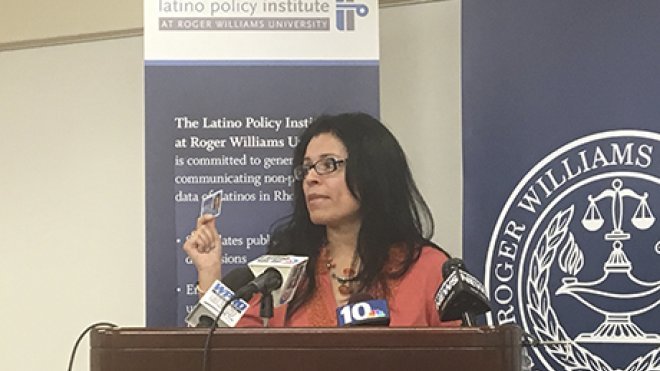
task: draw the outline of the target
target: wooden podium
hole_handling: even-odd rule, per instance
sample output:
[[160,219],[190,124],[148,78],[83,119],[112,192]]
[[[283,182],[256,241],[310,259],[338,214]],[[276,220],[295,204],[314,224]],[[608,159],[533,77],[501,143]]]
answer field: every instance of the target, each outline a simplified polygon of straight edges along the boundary
[[[521,367],[521,330],[515,326],[464,328],[341,328],[217,329],[212,338],[209,358],[211,371],[265,371],[302,370],[306,371],[397,370],[428,371],[461,370],[518,371]],[[91,371],[201,371],[204,342],[208,330],[183,328],[171,329],[127,328],[97,329],[91,333]]]

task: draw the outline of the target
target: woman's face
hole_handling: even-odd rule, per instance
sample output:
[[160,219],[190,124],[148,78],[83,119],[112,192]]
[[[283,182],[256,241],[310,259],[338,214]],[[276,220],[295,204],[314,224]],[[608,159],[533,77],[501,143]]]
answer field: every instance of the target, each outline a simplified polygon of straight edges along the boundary
[[[349,190],[345,178],[345,162],[340,162],[336,170],[320,176],[315,169],[310,169],[302,183],[306,203],[312,223],[332,227],[339,227],[359,222],[359,202],[353,196]],[[317,168],[321,169],[323,164],[319,163],[319,160],[335,159],[340,161],[347,159],[348,154],[344,145],[335,135],[328,133],[323,133],[311,139],[306,149],[303,161],[304,165],[313,165],[318,163]]]

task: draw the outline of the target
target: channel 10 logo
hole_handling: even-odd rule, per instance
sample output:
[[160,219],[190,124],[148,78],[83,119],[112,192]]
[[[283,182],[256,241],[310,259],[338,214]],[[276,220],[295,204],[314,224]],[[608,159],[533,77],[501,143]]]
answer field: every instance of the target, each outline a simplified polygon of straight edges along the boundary
[[338,327],[366,325],[388,325],[390,320],[389,310],[385,300],[379,299],[353,303],[337,308]]

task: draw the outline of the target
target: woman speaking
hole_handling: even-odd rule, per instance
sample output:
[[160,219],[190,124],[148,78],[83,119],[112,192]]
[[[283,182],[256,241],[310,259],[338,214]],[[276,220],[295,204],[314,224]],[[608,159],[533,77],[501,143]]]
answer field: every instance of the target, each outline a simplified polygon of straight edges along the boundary
[[[366,293],[373,297],[387,300],[390,310],[390,326],[420,327],[425,326],[455,326],[454,322],[442,323],[435,308],[434,295],[442,281],[441,267],[448,258],[447,254],[429,240],[433,232],[432,216],[413,179],[402,148],[389,130],[380,122],[367,114],[351,113],[317,118],[302,134],[293,156],[293,172],[296,182],[293,186],[293,212],[272,234],[267,254],[289,254],[309,257],[305,276],[293,299],[289,304],[276,308],[269,325],[273,327],[333,327],[337,325],[336,308],[347,303],[349,297],[357,293]],[[213,216],[205,215],[198,219],[196,228],[183,246],[198,272],[199,291],[203,293],[221,274],[221,244]],[[261,326],[255,297],[248,312],[239,322],[239,326]]]

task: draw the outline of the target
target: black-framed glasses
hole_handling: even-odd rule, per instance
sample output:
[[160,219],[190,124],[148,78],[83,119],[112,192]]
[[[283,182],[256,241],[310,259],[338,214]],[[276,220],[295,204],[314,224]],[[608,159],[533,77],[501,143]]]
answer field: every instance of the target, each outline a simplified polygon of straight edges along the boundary
[[308,173],[313,169],[315,170],[318,175],[324,175],[332,173],[336,171],[341,165],[345,163],[347,159],[339,159],[331,157],[327,157],[319,160],[312,164],[302,164],[297,166],[293,169],[293,173],[295,180],[300,181],[304,180]]

